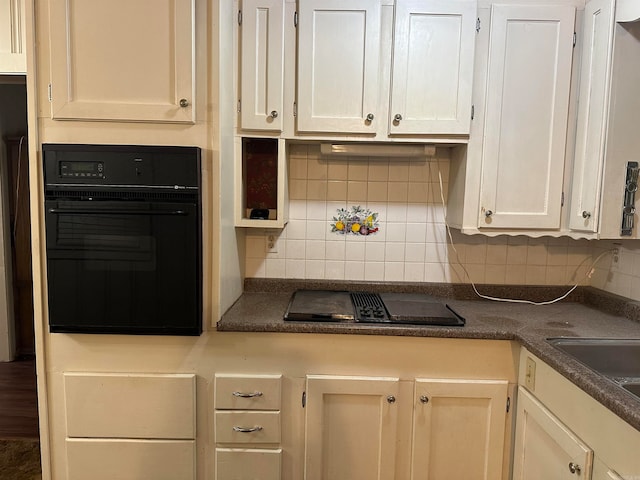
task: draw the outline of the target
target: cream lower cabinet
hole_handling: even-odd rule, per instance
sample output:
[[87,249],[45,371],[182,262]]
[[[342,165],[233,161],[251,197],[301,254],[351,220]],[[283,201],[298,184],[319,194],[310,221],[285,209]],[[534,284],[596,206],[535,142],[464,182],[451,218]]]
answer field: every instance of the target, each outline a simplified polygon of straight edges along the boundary
[[526,390],[520,386],[518,396],[516,433],[514,451],[514,467],[513,480],[566,479],[591,478],[593,458],[593,451],[558,419],[541,403]]
[[196,467],[195,375],[190,374],[86,373],[69,373],[64,374],[66,425],[67,480],[196,480]]
[[400,406],[398,401],[399,379],[390,377],[308,376],[306,392],[305,463],[305,480],[393,480],[394,476],[398,410]]
[[624,478],[617,473],[611,469],[596,457],[594,460],[593,469],[591,480],[624,480]]
[[[444,379],[419,379],[409,382],[390,377],[308,376],[306,393],[305,480],[332,480],[407,479],[416,480],[461,478],[492,480],[502,477],[502,468],[508,383],[504,381],[487,381]],[[410,468],[396,459],[404,459],[404,448],[409,448],[411,452]],[[399,420],[408,415],[412,419],[409,423]]]
[[502,478],[503,457],[506,421],[508,381],[496,380],[416,379],[415,384],[413,423],[413,451],[411,480],[459,479],[472,480],[490,480]]
[[281,375],[274,375],[215,374],[215,440],[216,444],[215,461],[215,480],[277,480],[281,479],[282,461],[281,434]]

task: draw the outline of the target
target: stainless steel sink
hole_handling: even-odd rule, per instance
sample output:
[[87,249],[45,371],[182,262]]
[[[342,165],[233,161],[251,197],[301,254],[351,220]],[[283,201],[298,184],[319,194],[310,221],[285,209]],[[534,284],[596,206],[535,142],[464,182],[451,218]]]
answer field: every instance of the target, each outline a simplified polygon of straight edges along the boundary
[[637,396],[640,397],[640,383],[630,383],[626,384],[621,384],[624,389]]
[[609,377],[640,377],[640,339],[599,339],[563,338],[548,339],[553,345],[599,373]]
[[640,339],[616,339],[594,338],[549,338],[549,343],[571,356],[596,372],[612,380],[632,394],[640,398]]

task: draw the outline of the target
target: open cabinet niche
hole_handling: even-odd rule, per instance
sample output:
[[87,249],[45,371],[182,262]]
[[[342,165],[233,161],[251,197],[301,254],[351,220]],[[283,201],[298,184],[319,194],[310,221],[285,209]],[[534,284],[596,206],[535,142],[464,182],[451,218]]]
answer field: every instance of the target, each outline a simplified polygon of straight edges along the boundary
[[260,137],[237,137],[236,142],[235,156],[236,180],[236,195],[235,210],[236,226],[245,227],[272,228],[283,228],[288,219],[287,201],[288,197],[286,167],[286,147],[284,139]]
[[0,195],[2,202],[0,213],[0,240],[2,264],[0,271],[0,327],[0,361],[9,361],[23,355],[32,355],[35,351],[32,293],[29,193],[29,164],[27,142],[27,122],[26,89],[24,76],[0,76]]

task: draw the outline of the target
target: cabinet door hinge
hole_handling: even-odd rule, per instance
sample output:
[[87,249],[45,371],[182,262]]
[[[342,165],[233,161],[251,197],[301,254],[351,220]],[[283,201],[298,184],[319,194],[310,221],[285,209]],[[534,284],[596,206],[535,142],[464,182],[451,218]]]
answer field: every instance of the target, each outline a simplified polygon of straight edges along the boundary
[[474,120],[475,112],[475,105],[472,105],[471,108],[471,120]]
[[506,412],[509,413],[510,409],[511,401],[510,397],[507,397],[506,408]]
[[298,12],[296,12],[298,11],[294,12],[294,27],[297,27],[298,25]]
[[577,41],[577,34],[575,31],[573,34],[573,47],[575,48]]
[[241,100],[239,99],[237,103],[237,112],[240,113],[241,111]]
[[237,19],[238,25],[242,25],[242,12],[240,9],[238,12]]
[[478,17],[476,21],[476,33],[479,33],[481,29],[481,21],[479,17]]
[[564,200],[565,196],[564,192],[562,192],[561,197],[561,207],[565,206],[564,205]]
[[49,102],[52,102],[52,85],[50,82],[48,85],[48,98]]
[[296,117],[297,115],[297,104],[295,101],[293,104],[293,116]]
[[302,408],[305,408],[306,406],[306,391],[303,391],[302,396],[301,402],[302,404]]

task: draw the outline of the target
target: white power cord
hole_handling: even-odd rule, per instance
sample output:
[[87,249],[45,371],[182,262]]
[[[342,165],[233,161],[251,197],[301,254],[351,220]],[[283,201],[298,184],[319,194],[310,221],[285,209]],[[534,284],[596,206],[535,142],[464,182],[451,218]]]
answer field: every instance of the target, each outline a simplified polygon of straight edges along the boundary
[[[454,243],[450,228],[446,220],[446,203],[444,198],[442,177],[438,161],[438,171],[441,201],[445,213],[444,218],[445,225],[450,244],[456,256],[456,262],[461,267],[469,281],[476,295],[481,298],[493,301],[513,303],[521,303],[533,305],[547,305],[552,304],[564,299],[572,293],[579,285],[578,283],[572,286],[566,293],[559,297],[548,301],[536,302],[528,300],[503,298],[490,296],[482,294],[478,291],[476,286],[467,270],[460,260],[458,252]],[[590,279],[594,272],[596,264],[607,254],[615,252],[615,248],[603,252],[593,261],[585,277]],[[578,268],[586,261],[586,257],[577,267]]]

